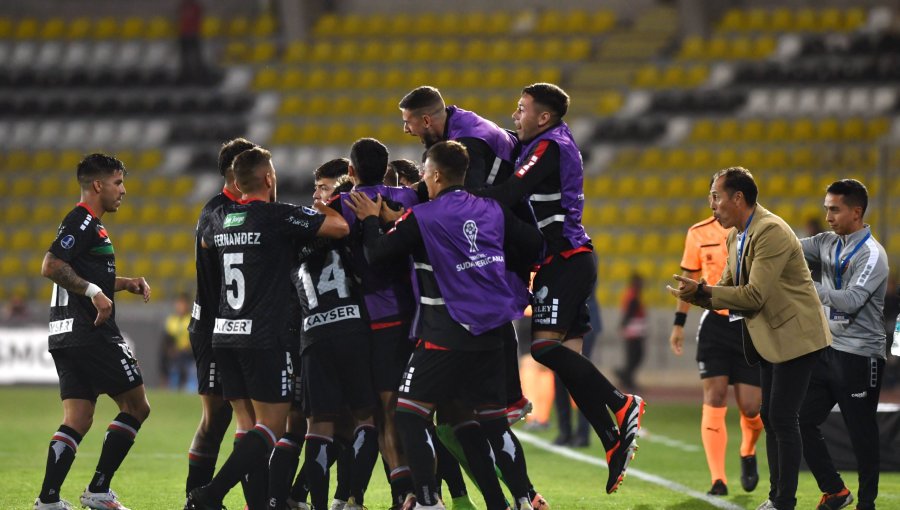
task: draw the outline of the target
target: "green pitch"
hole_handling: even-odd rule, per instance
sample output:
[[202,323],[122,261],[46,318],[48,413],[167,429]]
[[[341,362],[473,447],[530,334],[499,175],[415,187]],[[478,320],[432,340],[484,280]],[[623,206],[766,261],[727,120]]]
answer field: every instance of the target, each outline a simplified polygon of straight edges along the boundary
[[[741,490],[739,480],[738,447],[740,435],[737,412],[729,412],[728,421],[730,435],[728,465],[730,496],[716,499],[718,507],[701,499],[710,485],[699,437],[699,405],[671,404],[650,401],[643,422],[647,432],[640,440],[641,447],[624,484],[616,494],[606,495],[604,490],[607,473],[605,468],[545,450],[534,442],[552,440],[554,431],[522,435],[528,457],[529,470],[534,484],[556,510],[587,509],[683,510],[725,508],[734,509],[753,509],[766,498],[768,472],[762,436],[758,453],[761,481],[756,491],[749,494]],[[137,441],[111,485],[131,510],[174,510],[183,506],[188,447],[199,418],[199,402],[194,396],[152,390],[149,395],[152,411],[149,419],[138,435]],[[0,510],[30,508],[40,489],[49,439],[62,419],[56,388],[1,388],[0,393]],[[105,397],[99,401],[93,429],[81,444],[74,465],[62,490],[63,497],[74,504],[93,473],[106,426],[116,413],[114,405]],[[882,474],[878,504],[880,508],[900,508],[900,473]],[[371,510],[388,508],[389,490],[378,463],[365,502]],[[813,509],[820,496],[810,473],[801,473],[797,509]],[[240,510],[243,505],[238,488],[225,501],[227,508]],[[596,440],[592,448],[573,451],[600,460],[601,450]],[[847,473],[844,478],[855,492],[855,473]],[[221,462],[232,448],[228,439],[222,450]],[[481,505],[480,496],[472,490],[472,500]]]

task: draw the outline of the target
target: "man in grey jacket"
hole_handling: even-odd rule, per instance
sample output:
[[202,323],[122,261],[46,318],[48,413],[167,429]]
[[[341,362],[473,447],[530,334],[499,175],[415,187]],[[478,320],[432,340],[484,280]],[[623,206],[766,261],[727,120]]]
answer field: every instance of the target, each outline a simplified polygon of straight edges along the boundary
[[821,266],[822,282],[816,284],[817,293],[824,307],[833,339],[832,345],[824,350],[814,369],[807,393],[799,415],[804,457],[823,494],[817,510],[841,509],[853,502],[853,496],[835,469],[819,427],[824,422],[835,403],[839,404],[858,463],[859,482],[857,510],[874,510],[879,477],[879,437],[876,414],[885,360],[886,339],[883,327],[883,307],[889,269],[885,250],[873,237],[869,226],[862,222],[869,199],[864,184],[851,178],[832,183],[827,189],[824,204],[826,219],[833,231],[801,239],[805,257],[810,264]]

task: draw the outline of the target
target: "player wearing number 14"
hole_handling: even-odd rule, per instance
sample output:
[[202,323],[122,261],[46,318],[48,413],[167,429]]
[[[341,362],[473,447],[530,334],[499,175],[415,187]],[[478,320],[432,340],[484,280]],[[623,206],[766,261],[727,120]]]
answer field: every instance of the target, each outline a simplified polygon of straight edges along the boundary
[[[295,243],[307,243],[318,237],[340,238],[346,236],[349,228],[338,213],[321,208],[322,214],[308,208],[276,202],[276,175],[269,151],[255,147],[238,155],[233,164],[236,183],[243,195],[239,202],[227,204],[213,212],[202,239],[203,249],[216,249],[222,269],[221,299],[213,330],[213,346],[223,385],[223,397],[231,402],[239,423],[256,424],[241,440],[210,483],[190,492],[186,508],[219,509],[225,495],[244,475],[265,476],[268,458],[277,439],[282,436],[292,395],[293,369],[290,359],[288,317],[293,289],[289,275],[295,256]],[[265,508],[265,501],[247,501],[251,508]]]

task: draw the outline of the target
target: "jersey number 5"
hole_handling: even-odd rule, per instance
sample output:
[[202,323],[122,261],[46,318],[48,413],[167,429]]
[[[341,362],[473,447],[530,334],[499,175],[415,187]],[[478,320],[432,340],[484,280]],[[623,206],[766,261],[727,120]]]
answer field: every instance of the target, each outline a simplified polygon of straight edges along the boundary
[[245,292],[245,279],[243,274],[239,268],[233,266],[239,265],[243,263],[243,253],[226,253],[223,257],[224,273],[227,302],[232,309],[240,310],[244,302]]

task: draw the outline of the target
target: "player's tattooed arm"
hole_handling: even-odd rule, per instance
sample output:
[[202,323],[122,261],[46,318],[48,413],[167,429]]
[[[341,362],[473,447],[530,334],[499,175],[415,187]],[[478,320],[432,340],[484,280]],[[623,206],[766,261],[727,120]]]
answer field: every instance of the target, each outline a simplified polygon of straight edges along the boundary
[[84,294],[88,286],[88,282],[76,274],[73,268],[67,263],[49,252],[47,252],[42,263],[41,274],[55,283],[68,291],[79,294]]

